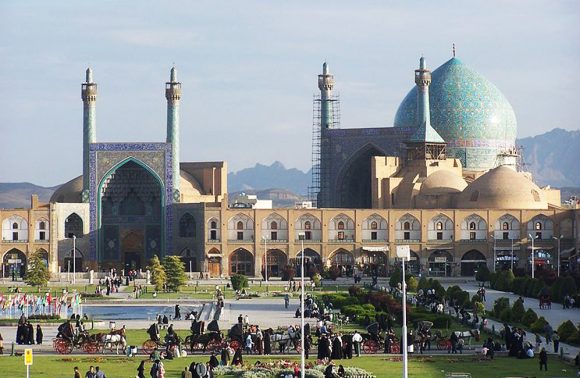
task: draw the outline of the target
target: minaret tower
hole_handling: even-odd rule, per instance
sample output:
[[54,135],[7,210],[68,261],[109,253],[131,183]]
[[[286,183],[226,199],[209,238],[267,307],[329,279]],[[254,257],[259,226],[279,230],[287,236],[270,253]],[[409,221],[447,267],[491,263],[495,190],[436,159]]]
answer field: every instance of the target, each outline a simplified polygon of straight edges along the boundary
[[420,68],[415,71],[415,81],[417,88],[417,113],[416,117],[417,125],[417,129],[413,135],[406,141],[407,147],[407,157],[409,160],[422,159],[445,159],[445,148],[446,144],[443,139],[431,125],[430,120],[429,87],[431,80],[431,71],[426,68],[426,63],[424,57],[420,57]]
[[179,153],[180,153],[180,130],[179,126],[180,120],[179,111],[179,107],[181,95],[181,83],[177,81],[177,75],[176,68],[172,67],[170,75],[170,81],[166,83],[165,90],[165,94],[167,101],[167,133],[166,142],[171,144],[172,150],[172,170],[174,194],[174,201],[179,201],[180,165]]
[[89,195],[89,145],[96,142],[96,111],[97,89],[97,84],[93,80],[92,72],[91,68],[87,68],[86,73],[86,82],[81,84],[81,96],[83,103],[83,187],[82,198],[83,202],[88,202]]
[[335,83],[334,76],[329,73],[328,65],[325,61],[323,64],[323,73],[320,75],[318,75],[318,86],[321,92],[321,125],[322,129],[326,129],[333,128],[333,112],[332,105],[333,99],[332,92]]

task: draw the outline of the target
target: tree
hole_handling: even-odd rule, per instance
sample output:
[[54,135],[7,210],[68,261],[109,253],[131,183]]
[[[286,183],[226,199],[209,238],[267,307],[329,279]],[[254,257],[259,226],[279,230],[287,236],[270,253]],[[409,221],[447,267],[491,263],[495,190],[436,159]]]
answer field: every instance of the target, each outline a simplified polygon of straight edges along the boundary
[[230,279],[231,281],[233,290],[240,290],[244,288],[249,286],[248,284],[248,280],[246,276],[241,274],[233,274]]
[[166,273],[157,255],[155,255],[150,259],[150,264],[147,268],[151,273],[151,283],[155,286],[155,290],[159,291],[163,290],[163,288],[166,282]]
[[165,271],[166,277],[167,286],[168,290],[173,291],[179,291],[180,287],[186,284],[187,279],[185,271],[185,266],[183,262],[179,256],[171,255],[173,256],[166,256],[163,262],[163,267]]
[[44,261],[41,257],[41,253],[37,251],[32,255],[30,260],[28,269],[25,275],[24,280],[28,285],[33,286],[41,287],[46,285],[50,278],[50,273]]
[[486,264],[482,264],[478,267],[477,271],[476,276],[475,275],[477,281],[485,283],[486,282],[490,280],[490,272]]

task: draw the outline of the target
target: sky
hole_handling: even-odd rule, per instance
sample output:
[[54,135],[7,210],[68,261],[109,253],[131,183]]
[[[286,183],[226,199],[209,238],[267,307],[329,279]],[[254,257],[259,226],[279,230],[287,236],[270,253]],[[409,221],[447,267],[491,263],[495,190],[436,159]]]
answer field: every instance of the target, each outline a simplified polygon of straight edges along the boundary
[[97,141],[102,142],[163,142],[166,136],[166,102],[163,89],[174,63],[183,89],[181,108],[181,161],[227,161],[229,172],[276,161],[306,171],[311,167],[312,101],[323,61],[327,61],[336,81],[335,88],[341,99],[341,127],[391,127],[399,103],[413,85],[413,72],[423,54],[432,70],[451,58],[453,42],[457,47],[457,57],[493,82],[511,102],[518,120],[518,137],[536,136],[557,127],[578,130],[578,71],[580,67],[580,2],[572,0],[397,1],[276,1],[272,0],[198,1],[129,1],[1,0],[0,5],[0,182],[30,182],[44,186],[58,185],[82,174],[82,104],[79,91],[86,67],[92,67],[99,92],[97,103]]

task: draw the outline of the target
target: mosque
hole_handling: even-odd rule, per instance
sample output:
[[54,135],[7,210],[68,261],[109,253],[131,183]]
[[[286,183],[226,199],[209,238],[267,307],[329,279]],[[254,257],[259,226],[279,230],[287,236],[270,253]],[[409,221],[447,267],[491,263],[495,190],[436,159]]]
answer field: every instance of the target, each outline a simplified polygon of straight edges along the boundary
[[414,85],[397,110],[393,127],[352,129],[337,128],[333,77],[326,62],[317,83],[320,91],[313,185],[316,191],[317,208],[290,208],[268,209],[229,207],[227,191],[227,166],[225,162],[180,162],[179,113],[181,86],[174,67],[164,88],[167,102],[167,142],[149,143],[101,143],[96,141],[96,111],[97,87],[89,68],[80,89],[83,102],[83,175],[64,184],[54,193],[48,204],[40,204],[33,195],[30,209],[0,209],[3,236],[0,245],[4,276],[14,270],[24,273],[29,254],[40,250],[52,272],[118,269],[144,269],[152,255],[181,255],[187,270],[216,278],[238,273],[254,276],[280,277],[304,255],[309,272],[335,266],[343,276],[357,272],[386,275],[398,264],[393,256],[397,245],[409,245],[411,252],[410,271],[433,276],[470,276],[484,263],[491,269],[510,268],[528,271],[546,266],[575,269],[578,243],[580,211],[562,207],[558,190],[537,187],[528,173],[517,171],[516,116],[510,104],[497,87],[454,56],[431,73],[423,57],[414,73]]

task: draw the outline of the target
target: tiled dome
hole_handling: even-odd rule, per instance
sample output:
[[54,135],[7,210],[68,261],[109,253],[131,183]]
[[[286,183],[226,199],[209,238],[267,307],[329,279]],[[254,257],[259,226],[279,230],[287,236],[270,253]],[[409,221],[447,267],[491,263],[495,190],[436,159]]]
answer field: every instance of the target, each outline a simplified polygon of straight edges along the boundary
[[[432,72],[432,82],[429,89],[431,124],[447,143],[448,156],[460,158],[466,170],[485,170],[495,167],[497,153],[515,144],[517,124],[515,114],[509,102],[496,86],[481,75],[463,64],[459,59],[453,58]],[[416,119],[417,107],[417,90],[415,86],[407,95],[397,110],[394,123],[395,127],[413,128],[418,126]]]

